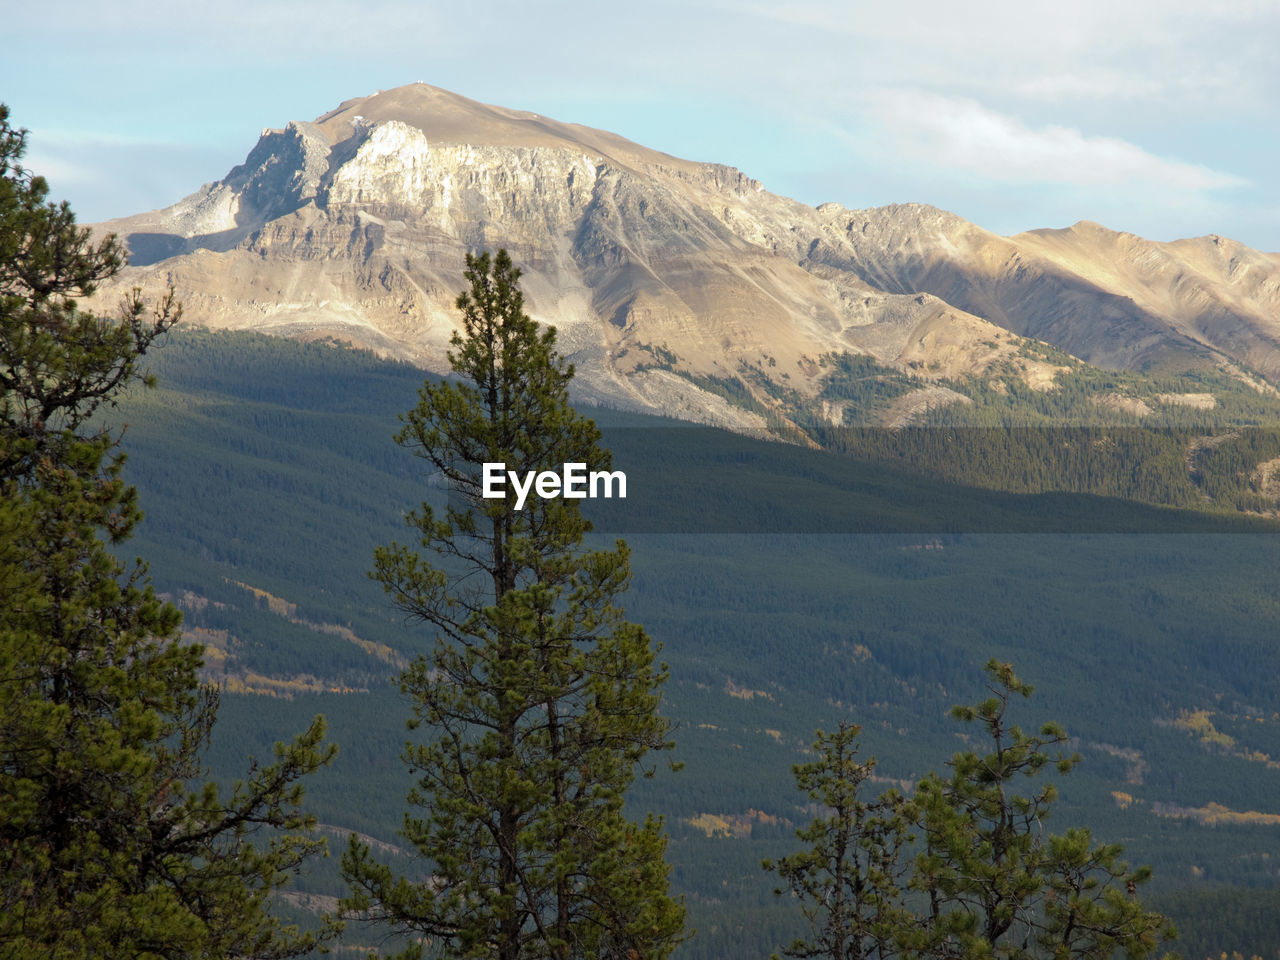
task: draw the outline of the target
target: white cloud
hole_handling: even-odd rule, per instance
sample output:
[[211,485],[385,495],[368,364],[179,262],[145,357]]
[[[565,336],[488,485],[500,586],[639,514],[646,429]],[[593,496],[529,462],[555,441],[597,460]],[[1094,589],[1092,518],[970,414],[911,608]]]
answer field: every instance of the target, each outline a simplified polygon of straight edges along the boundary
[[99,185],[102,180],[101,173],[94,167],[50,152],[39,150],[29,150],[22,160],[22,165],[31,172],[43,177],[51,183],[76,186],[87,184]]
[[[974,95],[985,101],[1007,98],[1053,103],[1114,101],[1184,107],[1209,104],[1250,105],[1273,110],[1280,90],[1280,72],[1275,69],[1275,40],[1280,34],[1279,0],[1221,0],[1212,4],[1187,0],[1084,0],[1029,4],[1022,0],[979,0],[961,5],[950,0],[906,0],[893,4],[853,4],[845,0],[813,0],[783,4],[758,0],[742,8],[746,14],[781,31],[814,37],[816,50],[805,51],[808,72],[831,71],[823,80],[890,86],[912,85],[937,91]],[[842,45],[845,57],[833,58],[828,50]]]
[[1078,129],[1059,125],[1031,127],[969,99],[942,96],[915,90],[879,90],[866,98],[867,112],[876,132],[874,150],[889,162],[908,162],[928,168],[939,176],[974,176],[994,182],[1056,184],[1103,188],[1134,188],[1200,192],[1247,186],[1249,181],[1232,174],[1177,160],[1156,156],[1123,139],[1087,135]]
[[92,222],[131,214],[167,205],[192,192],[202,183],[222,177],[245,153],[243,149],[232,155],[200,144],[174,144],[159,140],[111,134],[74,135],[58,132],[34,131],[29,134],[23,165],[49,182],[51,200],[68,200],[81,222]]

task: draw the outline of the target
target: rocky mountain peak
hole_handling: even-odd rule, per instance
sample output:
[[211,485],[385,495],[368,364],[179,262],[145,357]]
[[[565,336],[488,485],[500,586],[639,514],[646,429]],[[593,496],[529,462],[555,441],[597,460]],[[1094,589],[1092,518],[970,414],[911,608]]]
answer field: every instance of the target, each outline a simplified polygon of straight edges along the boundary
[[417,129],[432,143],[498,147],[559,148],[607,159],[620,166],[638,168],[652,164],[690,170],[700,166],[639,145],[616,135],[576,124],[563,123],[538,114],[485,104],[425,83],[415,83],[347,101],[315,121],[334,145],[345,140],[360,126],[396,121]]
[[303,337],[336,336],[442,370],[466,252],[505,246],[522,267],[530,313],[559,329],[561,346],[576,361],[583,398],[754,429],[802,408],[843,417],[823,396],[836,357],[861,354],[927,380],[1013,369],[1041,388],[1053,386],[1054,366],[1034,360],[1020,337],[1047,341],[1089,361],[1115,367],[1239,366],[1280,378],[1280,260],[1216,237],[1161,245],[1083,221],[1070,228],[1002,237],[928,204],[904,203],[859,211],[830,202],[816,209],[778,195],[734,167],[680,160],[603,131],[475,101],[423,83],[347,101],[315,120],[265,131],[241,165],[171,207],[102,225],[126,236],[134,258],[119,287],[174,285],[191,321]]

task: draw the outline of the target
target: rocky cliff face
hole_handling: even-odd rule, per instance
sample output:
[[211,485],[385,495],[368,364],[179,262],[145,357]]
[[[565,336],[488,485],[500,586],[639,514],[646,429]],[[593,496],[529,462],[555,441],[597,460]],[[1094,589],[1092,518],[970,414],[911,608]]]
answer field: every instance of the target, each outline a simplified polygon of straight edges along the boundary
[[[577,363],[582,398],[750,429],[762,427],[761,406],[788,415],[811,400],[815,411],[825,372],[822,356],[853,352],[933,378],[982,373],[998,362],[1045,386],[1053,368],[1019,353],[1020,337],[1043,339],[1095,363],[1118,367],[1243,364],[1268,376],[1280,376],[1280,259],[1216,238],[1159,245],[1089,224],[1003,239],[935,208],[913,204],[853,212],[831,203],[814,209],[779,196],[730,167],[681,161],[606,133],[485,105],[419,84],[348,102],[316,121],[265,132],[242,166],[172,207],[103,225],[126,236],[134,258],[117,287],[174,285],[190,320],[216,327],[250,328],[297,337],[337,336],[442,371],[466,252],[506,247],[523,270],[529,312],[559,329],[561,349]],[[707,385],[735,377],[759,402],[733,405]],[[928,388],[908,410],[947,399],[947,391]]]

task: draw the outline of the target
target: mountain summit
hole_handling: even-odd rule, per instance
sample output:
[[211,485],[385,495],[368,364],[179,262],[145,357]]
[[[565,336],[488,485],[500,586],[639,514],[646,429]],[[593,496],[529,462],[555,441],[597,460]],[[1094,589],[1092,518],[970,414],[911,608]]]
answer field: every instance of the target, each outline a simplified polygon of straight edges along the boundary
[[815,208],[772,194],[733,167],[680,160],[602,131],[476,102],[420,82],[348,102],[314,120],[265,131],[243,164],[169,208],[100,225],[126,237],[133,258],[116,287],[174,285],[189,320],[215,327],[246,328],[300,338],[338,337],[442,371],[466,252],[506,247],[522,268],[529,312],[559,330],[561,348],[577,365],[580,398],[752,430],[802,409],[839,422],[844,411],[823,398],[836,359],[863,356],[918,378],[917,385],[881,411],[881,422],[904,423],[929,407],[963,398],[937,381],[1002,370],[1039,389],[1051,389],[1058,366],[1022,339],[1044,340],[1094,364],[1116,368],[1176,370],[1219,368],[1256,382],[1280,377],[1280,259],[1217,237],[1160,244],[1086,223],[1003,238],[936,208],[915,203],[855,211],[830,202]]

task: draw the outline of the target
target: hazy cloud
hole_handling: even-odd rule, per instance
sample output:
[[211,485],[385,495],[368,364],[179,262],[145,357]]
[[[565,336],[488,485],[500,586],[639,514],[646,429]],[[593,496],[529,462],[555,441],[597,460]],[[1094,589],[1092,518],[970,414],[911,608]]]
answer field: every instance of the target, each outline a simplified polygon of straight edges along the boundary
[[117,135],[97,135],[39,131],[29,135],[24,165],[48,180],[52,199],[69,199],[80,221],[87,223],[140,212],[171,204],[205,183],[221,178],[248,150],[240,145],[232,152],[204,144],[177,145],[164,141]]
[[946,97],[914,90],[885,90],[868,97],[868,112],[878,136],[874,140],[883,160],[898,162],[905,161],[956,174],[974,176],[997,182],[1057,184],[1107,188],[1141,186],[1144,190],[1203,191],[1247,186],[1248,180],[1198,165],[1156,156],[1122,139],[1087,135],[1078,129],[1057,125],[1032,127],[968,99]]
[[877,86],[916,86],[941,92],[978,94],[986,102],[995,96],[1055,102],[1094,101],[1147,102],[1186,108],[1204,104],[1274,106],[1280,83],[1274,50],[1280,31],[1280,3],[1276,0],[1226,1],[1210,4],[1180,0],[1073,0],[1069,3],[1027,5],[1023,0],[986,0],[968,5],[938,0],[910,0],[895,4],[850,4],[842,0],[814,0],[783,5],[760,0],[744,7],[748,15],[784,28],[795,27],[821,37],[838,38],[848,53],[844,65],[819,59],[851,79]]

